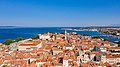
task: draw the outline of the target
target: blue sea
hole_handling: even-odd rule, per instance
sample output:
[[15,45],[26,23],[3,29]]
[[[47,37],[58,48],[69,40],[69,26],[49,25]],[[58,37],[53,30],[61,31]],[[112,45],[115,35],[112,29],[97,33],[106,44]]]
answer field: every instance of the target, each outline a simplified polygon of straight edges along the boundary
[[[0,42],[4,42],[5,40],[10,39],[14,40],[19,37],[28,38],[30,38],[35,35],[46,32],[60,32],[61,33],[65,31],[60,29],[62,27],[10,27],[8,28],[0,28]],[[92,36],[99,36],[103,38],[108,38],[110,41],[114,42],[112,41],[120,41],[120,39],[112,37],[107,36],[109,35],[98,33],[100,32],[94,31],[79,31],[67,30],[67,32],[77,32],[79,34],[86,34]]]

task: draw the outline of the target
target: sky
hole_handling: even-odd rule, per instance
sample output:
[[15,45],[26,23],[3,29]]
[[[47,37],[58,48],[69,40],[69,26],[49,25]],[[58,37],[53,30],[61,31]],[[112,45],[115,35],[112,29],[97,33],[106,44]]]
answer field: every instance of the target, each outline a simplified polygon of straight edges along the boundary
[[75,27],[92,26],[103,26],[112,25],[112,24],[116,25],[120,24],[120,0],[0,0],[0,26],[20,26],[37,27],[71,27]]

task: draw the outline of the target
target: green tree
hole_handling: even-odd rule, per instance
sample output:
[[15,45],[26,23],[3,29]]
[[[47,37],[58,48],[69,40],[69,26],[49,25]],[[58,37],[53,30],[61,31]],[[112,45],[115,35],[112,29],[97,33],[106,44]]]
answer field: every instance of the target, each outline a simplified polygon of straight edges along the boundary
[[45,32],[42,34],[47,34],[49,32]]
[[100,36],[94,36],[91,38],[96,39],[100,39]]
[[14,42],[13,40],[9,39],[7,40],[5,40],[4,43],[5,45],[9,45]]
[[91,52],[95,52],[95,50],[91,50]]
[[118,47],[120,47],[120,44],[118,44]]
[[8,65],[4,65],[1,67],[6,67]]
[[21,38],[16,38],[15,42],[16,41],[17,42],[23,40],[25,40],[25,38],[19,37]]
[[86,34],[80,34],[83,36],[89,36]]
[[108,38],[104,38],[104,41],[109,41],[109,39]]
[[63,31],[61,34],[65,34]]
[[35,36],[33,36],[32,39],[39,39],[39,36],[37,35]]

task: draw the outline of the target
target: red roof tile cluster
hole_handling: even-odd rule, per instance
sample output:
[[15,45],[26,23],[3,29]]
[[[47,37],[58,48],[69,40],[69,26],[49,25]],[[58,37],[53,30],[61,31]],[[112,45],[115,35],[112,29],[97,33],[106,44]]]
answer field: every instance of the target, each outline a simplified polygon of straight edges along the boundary
[[[93,39],[89,36],[85,36],[77,34],[78,35],[68,33],[64,34],[57,34],[49,33],[49,36],[52,37],[48,40],[39,40],[41,39],[35,40],[26,40],[22,43],[17,42],[17,46],[13,47],[13,45],[8,47],[4,46],[5,45],[0,45],[0,65],[5,64],[8,66],[6,67],[38,67],[40,64],[40,67],[50,67],[61,66],[61,67],[65,64],[66,64],[70,65],[67,67],[80,67],[78,66],[87,67],[92,67],[105,66],[109,66],[118,65],[119,61],[117,60],[120,60],[120,56],[110,52],[110,49],[119,49],[119,47],[113,47],[113,45],[115,45],[116,44],[108,41],[104,41],[101,39]],[[20,46],[24,47],[29,46],[26,50],[19,50],[18,46]],[[111,58],[115,59],[113,61],[115,60],[116,63],[109,63]],[[32,46],[36,46],[41,43],[42,44],[41,47],[34,47]],[[42,34],[45,36],[46,36],[46,34]],[[111,45],[112,44],[112,47]]]

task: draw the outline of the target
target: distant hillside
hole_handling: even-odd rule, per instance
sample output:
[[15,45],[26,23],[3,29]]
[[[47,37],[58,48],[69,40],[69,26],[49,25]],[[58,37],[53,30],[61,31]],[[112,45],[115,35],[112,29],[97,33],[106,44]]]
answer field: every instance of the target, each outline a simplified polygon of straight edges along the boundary
[[5,29],[12,28],[16,28],[16,26],[0,26],[0,29]]
[[109,26],[120,27],[120,24],[112,24]]

